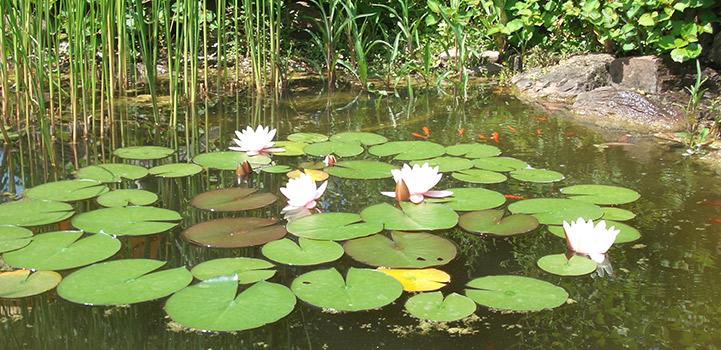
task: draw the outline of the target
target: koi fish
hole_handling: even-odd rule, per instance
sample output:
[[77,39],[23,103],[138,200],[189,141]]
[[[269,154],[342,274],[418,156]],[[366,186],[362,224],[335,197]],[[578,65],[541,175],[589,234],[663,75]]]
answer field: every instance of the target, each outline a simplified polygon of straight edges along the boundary
[[701,203],[698,205],[705,206],[721,206],[721,202],[707,202],[703,203]]
[[537,129],[536,132],[537,135],[540,135],[541,134],[541,130],[539,129]]
[[507,128],[511,131],[517,133],[518,133],[514,127],[509,125],[507,125]]
[[513,195],[504,195],[504,197],[508,199],[521,200],[526,200],[527,198],[521,196]]
[[575,132],[569,132],[569,133],[565,135],[568,137],[575,135]]
[[412,136],[423,139],[427,139],[429,137],[427,136],[421,135],[417,133],[413,132],[412,135]]
[[463,135],[465,131],[465,130],[466,129],[462,128],[458,131],[458,135],[459,137]]
[[621,137],[618,141],[619,142],[624,142],[629,138],[625,135]]
[[490,141],[490,139],[489,138],[484,136],[480,134],[478,134],[478,138],[481,139],[488,141]]
[[497,143],[501,143],[499,141],[499,134],[497,132],[493,132],[492,136],[493,140]]
[[428,128],[424,126],[422,129],[423,131],[426,135],[426,136],[430,136],[430,133]]
[[537,117],[536,116],[535,120],[540,121],[548,121],[548,119],[547,118]]
[[721,219],[711,219],[707,221],[710,223],[721,223]]

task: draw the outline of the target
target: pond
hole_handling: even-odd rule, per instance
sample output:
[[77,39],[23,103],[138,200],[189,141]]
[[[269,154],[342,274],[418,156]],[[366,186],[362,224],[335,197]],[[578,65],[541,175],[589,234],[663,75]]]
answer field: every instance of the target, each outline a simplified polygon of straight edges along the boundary
[[[405,308],[406,301],[418,293],[404,292],[394,301],[378,309],[344,312],[311,306],[312,297],[299,297],[285,313],[275,310],[289,299],[248,311],[249,318],[266,317],[270,324],[247,330],[220,333],[191,330],[167,315],[174,306],[194,318],[215,317],[209,310],[214,294],[196,294],[181,298],[170,307],[169,297],[127,305],[87,307],[82,300],[112,300],[176,283],[168,279],[131,289],[103,289],[102,283],[123,271],[100,272],[64,295],[55,289],[22,299],[3,299],[0,335],[7,349],[72,349],[93,348],[116,349],[383,349],[454,348],[476,349],[621,348],[720,348],[719,274],[715,265],[721,246],[721,212],[718,176],[692,158],[682,156],[683,150],[659,144],[648,136],[625,136],[622,132],[593,128],[564,117],[555,103],[527,105],[493,87],[476,86],[466,102],[436,91],[380,98],[342,91],[330,95],[299,91],[276,101],[239,95],[205,102],[190,112],[176,131],[147,123],[148,108],[128,102],[117,108],[120,120],[105,138],[85,141],[73,148],[66,145],[44,148],[34,138],[3,149],[2,188],[6,202],[41,184],[76,178],[95,164],[122,163],[148,168],[170,163],[187,163],[199,155],[227,150],[235,131],[262,124],[277,129],[276,142],[297,133],[318,133],[329,136],[351,131],[374,133],[392,141],[415,141],[450,146],[461,144],[483,145],[483,150],[498,148],[501,157],[510,157],[564,177],[538,181],[500,171],[505,180],[491,181],[479,174],[459,175],[464,165],[448,164],[436,189],[480,188],[506,195],[497,207],[509,215],[509,206],[537,198],[569,198],[560,190],[575,185],[603,185],[623,187],[639,193],[640,199],[615,206],[636,215],[623,223],[641,235],[612,246],[608,253],[614,274],[586,273],[579,276],[561,276],[544,271],[536,262],[542,257],[566,252],[566,240],[551,233],[544,222],[527,233],[506,237],[472,234],[453,223],[446,229],[443,224],[406,239],[417,242],[434,235],[452,243],[435,268],[450,274],[450,282],[439,290],[444,295],[465,295],[470,281],[487,276],[521,276],[543,281],[567,292],[558,304],[539,311],[517,312],[478,305],[472,315],[451,323],[420,320]],[[111,248],[108,261],[153,259],[165,262],[160,271],[185,271],[212,259],[242,257],[260,259],[273,263],[259,267],[261,284],[288,287],[278,289],[282,295],[300,277],[317,270],[337,269],[343,277],[349,272],[377,268],[366,255],[380,246],[348,247],[339,259],[308,266],[283,264],[267,258],[261,244],[240,248],[210,248],[189,242],[186,230],[197,224],[223,218],[276,218],[281,226],[287,224],[280,210],[287,204],[279,189],[288,183],[285,173],[254,172],[246,183],[237,179],[233,162],[229,170],[187,167],[165,169],[107,184],[111,191],[140,188],[158,196],[151,206],[171,211],[126,214],[117,211],[83,224],[80,215],[103,208],[96,199],[68,200],[77,214],[58,223],[32,225],[32,220],[45,214],[34,212],[26,213],[34,234],[88,227],[104,229],[106,223],[127,220],[116,230],[117,254]],[[331,175],[324,195],[318,200],[321,218],[328,213],[358,213],[374,205],[380,217],[393,210],[394,199],[382,196],[380,191],[393,191],[395,184],[389,172],[383,179],[350,179]],[[190,202],[199,194],[223,188],[249,188],[278,197],[271,205],[235,212],[197,210]],[[147,145],[167,147],[175,152],[158,160],[134,160],[114,155],[116,148]],[[384,157],[370,153],[364,144],[359,155],[338,157],[338,161],[365,160],[388,163],[398,168],[409,161],[392,159],[404,146],[395,143]],[[307,155],[294,156],[272,155],[274,163],[296,169],[300,162],[320,162],[324,157]],[[416,212],[416,221],[435,221],[447,211]],[[64,277],[84,271],[75,266],[57,270]],[[157,233],[149,234],[143,219],[158,224]],[[518,287],[505,293],[525,294],[536,287]],[[7,220],[7,204],[0,208],[2,220]],[[364,281],[378,278],[375,273],[358,277]],[[226,223],[195,231],[222,229]],[[95,288],[102,296],[82,294]],[[4,260],[19,260],[6,252]],[[69,302],[75,292],[80,303]],[[97,249],[88,249],[83,254],[97,254]],[[288,229],[305,236],[304,229]],[[52,247],[43,254],[56,254]]]

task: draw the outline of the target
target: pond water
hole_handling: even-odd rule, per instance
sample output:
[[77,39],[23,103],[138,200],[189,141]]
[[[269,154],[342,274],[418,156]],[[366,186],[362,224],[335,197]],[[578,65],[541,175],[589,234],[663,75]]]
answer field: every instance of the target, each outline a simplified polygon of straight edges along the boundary
[[[450,264],[436,267],[452,275],[450,284],[441,289],[445,296],[453,292],[464,295],[465,285],[472,279],[492,275],[512,275],[536,278],[566,289],[570,299],[555,309],[521,313],[495,310],[479,305],[473,316],[451,323],[422,322],[403,309],[410,292],[379,310],[352,312],[328,312],[298,300],[294,310],[279,321],[256,329],[229,333],[207,333],[188,330],[172,321],[163,309],[167,299],[115,307],[90,307],[64,301],[53,291],[20,300],[3,300],[0,336],[6,349],[379,349],[459,348],[472,349],[624,348],[639,349],[721,348],[720,277],[715,263],[720,252],[721,206],[707,205],[720,201],[718,176],[694,159],[681,156],[683,150],[658,144],[649,138],[593,128],[564,117],[555,104],[527,105],[490,87],[474,87],[465,103],[435,91],[400,97],[379,98],[340,92],[330,95],[299,91],[276,102],[239,96],[206,102],[190,115],[179,129],[154,128],[144,121],[150,111],[130,103],[118,108],[126,121],[105,139],[84,142],[76,147],[55,147],[56,166],[50,166],[48,154],[32,140],[3,150],[2,187],[6,199],[42,183],[73,178],[75,170],[93,164],[124,161],[111,154],[119,146],[158,145],[177,150],[171,157],[154,161],[126,161],[146,166],[185,161],[200,153],[226,150],[235,130],[262,124],[279,129],[276,141],[296,132],[313,132],[331,135],[345,131],[371,131],[394,141],[419,139],[411,134],[428,128],[432,141],[445,146],[476,142],[499,147],[503,155],[523,160],[535,168],[561,172],[566,178],[554,183],[529,183],[513,179],[497,184],[482,185],[460,182],[446,173],[436,188],[479,187],[526,198],[561,198],[560,188],[580,184],[618,185],[637,191],[642,197],[633,203],[618,206],[637,215],[625,223],[639,230],[641,238],[633,242],[613,245],[608,254],[615,272],[613,276],[586,275],[565,278],[542,271],[535,262],[544,255],[564,253],[567,242],[549,233],[545,224],[528,234],[505,238],[480,237],[455,228],[436,233],[456,244],[458,254]],[[179,237],[183,230],[197,223],[223,217],[251,216],[283,219],[279,211],[286,203],[279,190],[287,181],[284,174],[253,174],[247,186],[278,195],[280,200],[268,207],[230,214],[208,213],[191,207],[188,199],[208,190],[238,186],[233,171],[205,170],[194,176],[168,179],[148,176],[136,181],[125,180],[112,188],[142,188],[159,194],[155,206],[177,211],[183,218],[178,226],[164,233],[135,237],[119,237],[123,248],[111,259],[148,258],[167,261],[166,267],[191,267],[214,258],[243,256],[265,259],[259,246],[237,249],[209,249],[190,244]],[[394,180],[348,180],[332,177],[319,205],[324,212],[356,213],[373,204],[394,202],[378,192],[394,190]],[[340,260],[315,266],[290,266],[276,263],[276,274],[268,281],[289,286],[296,277],[314,270],[334,267],[344,274],[350,267],[369,268],[345,254]],[[301,160],[321,160],[311,156],[290,157],[274,156],[274,162],[294,166]],[[35,234],[71,228],[67,221],[34,229]],[[100,206],[92,199],[74,203],[77,212],[87,212]],[[371,159],[402,165],[386,156],[381,159],[366,152],[352,159]],[[478,133],[490,138],[496,131],[499,142],[478,140]],[[502,208],[517,200],[510,198]]]

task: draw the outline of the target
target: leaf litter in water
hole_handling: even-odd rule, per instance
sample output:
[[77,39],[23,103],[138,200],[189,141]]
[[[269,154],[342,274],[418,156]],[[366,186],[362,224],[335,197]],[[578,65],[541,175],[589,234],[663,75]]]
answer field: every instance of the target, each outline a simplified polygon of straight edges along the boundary
[[192,226],[185,230],[181,235],[182,238],[194,244],[207,247],[216,248],[238,248],[259,245],[283,238],[287,233],[286,228],[280,225],[275,225],[277,220],[273,219],[246,217],[230,218],[218,219],[199,223]]
[[382,272],[391,276],[398,280],[402,285],[404,291],[411,292],[417,292],[434,291],[444,287],[449,283],[450,283],[451,277],[448,273],[434,268],[412,269],[394,269],[383,267],[379,267],[375,270]]
[[277,198],[274,194],[268,193],[256,193],[258,190],[251,188],[228,188],[213,190],[196,195],[191,201],[191,205],[199,209],[211,211],[227,212],[249,210],[261,208],[269,205],[275,202]]

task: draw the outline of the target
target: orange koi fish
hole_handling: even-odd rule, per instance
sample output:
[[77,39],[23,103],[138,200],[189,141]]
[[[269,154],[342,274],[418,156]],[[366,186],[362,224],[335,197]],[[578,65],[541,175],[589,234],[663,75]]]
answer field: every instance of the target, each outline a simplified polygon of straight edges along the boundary
[[507,125],[507,128],[511,131],[515,133],[518,133],[514,127],[509,125]]
[[541,134],[541,130],[539,129],[537,129],[536,132],[537,135],[540,135]]
[[710,223],[721,223],[721,219],[711,219],[707,221]]
[[721,206],[721,202],[707,202],[703,203],[701,203],[698,205],[705,206]]
[[575,135],[575,132],[569,132],[569,133],[565,135],[568,137]]
[[499,134],[497,132],[493,132],[492,136],[493,140],[497,143],[501,143],[499,141]]
[[430,136],[430,133],[428,128],[424,126],[422,129],[423,131],[426,135],[426,136]]
[[459,137],[463,135],[465,131],[465,130],[466,129],[462,128],[458,131],[458,135]]
[[504,195],[504,197],[508,199],[521,200],[526,200],[527,198],[521,196],[513,195]]
[[629,138],[625,135],[621,137],[618,141],[619,142],[624,142]]
[[413,132],[412,135],[412,136],[423,139],[427,139],[429,137],[427,136],[421,135],[417,133]]
[[548,119],[547,118],[537,117],[536,116],[535,120],[540,121],[548,121]]
[[478,138],[481,139],[488,141],[490,141],[490,139],[489,138],[484,136],[480,134],[478,134]]

